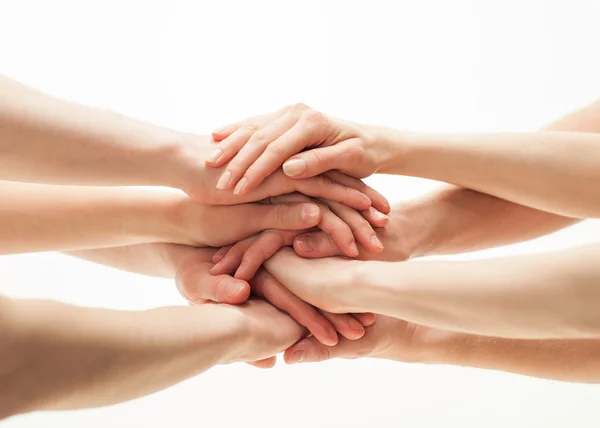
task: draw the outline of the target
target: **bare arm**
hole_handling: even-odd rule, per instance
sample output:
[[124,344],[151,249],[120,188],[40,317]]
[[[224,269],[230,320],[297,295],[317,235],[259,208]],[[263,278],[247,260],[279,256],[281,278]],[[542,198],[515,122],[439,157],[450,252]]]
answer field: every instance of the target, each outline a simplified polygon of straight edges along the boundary
[[570,382],[600,383],[600,339],[544,340],[503,339],[485,336],[480,336],[435,329],[409,323],[405,321],[383,316],[379,316],[376,324],[368,328],[364,337],[357,341],[349,341],[343,340],[333,347],[324,346],[311,338],[304,339],[285,352],[285,359],[289,363],[325,361],[334,358],[354,358],[363,357],[380,358],[405,362],[410,362],[457,365],[510,372],[530,376]]
[[304,259],[287,250],[282,250],[265,263],[268,271],[292,292],[307,302],[330,312],[373,312],[437,328],[468,333],[511,338],[600,338],[600,318],[597,308],[600,297],[599,245],[590,245],[556,252],[485,260],[459,261],[410,261],[398,263],[356,261],[337,258],[310,260]]
[[72,409],[103,406],[128,400],[160,390],[198,374],[216,364],[265,359],[280,352],[302,337],[304,330],[290,318],[265,302],[252,301],[241,307],[222,305],[204,305],[189,307],[170,307],[141,312],[117,311],[75,307],[58,303],[39,301],[13,301],[2,299],[0,318],[2,338],[0,345],[0,359],[3,363],[0,373],[0,418],[36,410]]
[[[420,256],[467,252],[524,241],[542,236],[577,223],[580,219],[542,211],[472,190],[448,185],[419,199],[408,201],[404,201],[393,208],[387,227],[378,230],[378,234],[384,245],[384,251],[376,255],[361,251],[361,259],[397,261]],[[544,127],[542,131],[565,131],[595,133],[600,133],[600,101],[573,112]],[[296,252],[306,257],[324,257],[341,254],[325,234],[316,233],[301,237],[305,245],[295,245]],[[309,243],[315,250],[306,251]]]
[[204,205],[195,202],[185,195],[163,191],[128,188],[111,188],[44,185],[8,182],[0,182],[0,200],[4,201],[0,208],[0,254],[20,253],[53,250],[66,251],[156,242],[166,242],[206,247],[231,244],[266,229],[302,230],[316,225],[320,220],[320,210],[316,205],[308,203],[260,204],[243,204],[230,207]]

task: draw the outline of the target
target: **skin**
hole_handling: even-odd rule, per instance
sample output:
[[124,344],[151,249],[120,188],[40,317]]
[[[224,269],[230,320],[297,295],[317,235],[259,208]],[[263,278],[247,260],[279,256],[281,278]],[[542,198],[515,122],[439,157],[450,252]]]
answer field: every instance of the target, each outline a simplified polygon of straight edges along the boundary
[[214,169],[207,171],[205,163],[214,147],[211,137],[182,133],[158,127],[107,111],[85,107],[59,100],[0,76],[0,180],[54,184],[97,185],[113,186],[128,185],[165,186],[181,189],[200,203],[228,205],[262,200],[266,198],[298,191],[310,196],[321,197],[345,204],[359,210],[369,209],[372,196],[375,209],[386,210],[386,201],[374,191],[359,190],[367,188],[356,180],[352,186],[342,185],[326,177],[300,181],[289,180],[283,173],[273,175],[254,191],[239,197],[215,188],[220,172]]
[[0,321],[4,338],[0,350],[3,366],[0,372],[0,419],[35,410],[58,410],[105,406],[136,398],[160,390],[198,374],[217,364],[262,360],[284,350],[305,335],[305,330],[288,316],[264,301],[250,301],[240,306],[218,305],[205,305],[185,307],[167,307],[140,312],[133,312],[83,308],[47,301],[12,301],[0,299],[2,309]]

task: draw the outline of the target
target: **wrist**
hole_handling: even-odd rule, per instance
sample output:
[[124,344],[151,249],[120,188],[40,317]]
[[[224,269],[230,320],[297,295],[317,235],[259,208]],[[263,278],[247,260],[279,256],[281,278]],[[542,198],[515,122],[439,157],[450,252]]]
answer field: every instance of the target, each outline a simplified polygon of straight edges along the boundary
[[209,137],[201,135],[178,133],[172,142],[168,143],[169,148],[165,150],[163,161],[164,165],[163,176],[164,174],[163,185],[165,186],[179,189],[198,200],[202,199],[201,191],[204,187],[206,168],[206,160],[210,154],[212,147]]
[[402,174],[402,166],[407,162],[406,160],[412,150],[412,140],[407,132],[387,127],[370,127],[369,132],[374,142],[373,145],[375,148],[377,168],[377,173],[384,174]]

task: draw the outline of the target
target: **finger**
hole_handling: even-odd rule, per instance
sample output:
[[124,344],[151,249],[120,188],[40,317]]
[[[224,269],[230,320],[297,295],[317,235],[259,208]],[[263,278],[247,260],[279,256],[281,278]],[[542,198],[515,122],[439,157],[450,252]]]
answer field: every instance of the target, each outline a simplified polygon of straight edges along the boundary
[[374,189],[370,187],[360,180],[339,172],[337,171],[330,171],[324,175],[333,180],[343,185],[355,189],[366,195],[371,201],[372,206],[382,213],[385,214],[389,214],[391,210],[390,205],[386,198]]
[[[206,163],[210,166],[215,167],[220,167],[230,160],[249,140],[254,133],[258,130],[257,126],[250,124],[245,124],[219,143],[213,152],[208,158]],[[231,178],[231,172],[226,169],[217,182],[216,188],[220,190],[231,189],[233,185]]]
[[[360,244],[368,251],[374,253],[380,253],[383,249],[383,245],[377,236],[372,226],[359,212],[339,203],[335,202],[327,201],[329,207],[341,220],[347,224],[353,235]],[[358,256],[358,248],[356,248],[356,252],[354,256]]]
[[294,251],[300,256],[306,258],[322,258],[336,256],[343,256],[345,255],[330,235],[322,232],[313,232],[311,233],[303,234],[295,238],[293,245]]
[[354,313],[356,314],[352,314],[354,318],[358,320],[364,327],[368,327],[374,324],[376,320],[376,315],[372,313]]
[[264,369],[268,369],[274,367],[276,363],[276,357],[274,356],[269,358],[268,358],[248,363],[248,364],[258,368]]
[[221,275],[226,274],[232,276],[240,264],[244,255],[253,242],[259,237],[257,236],[253,236],[237,243],[233,245],[224,257],[210,269],[210,275]]
[[346,338],[352,340],[360,339],[365,333],[363,325],[350,314],[335,314],[320,310],[318,311],[332,324],[336,331]]
[[385,226],[389,222],[389,217],[376,209],[371,207],[367,210],[361,211],[361,215],[374,227],[380,228]]
[[211,134],[212,137],[215,142],[219,142],[228,137],[242,126],[242,122],[236,122],[224,126],[220,128],[213,130]]
[[328,171],[338,169],[348,169],[360,167],[359,160],[351,151],[354,146],[355,139],[351,139],[330,146],[320,147],[305,151],[290,158],[283,163],[283,169],[287,176],[297,179],[306,178],[317,176]]
[[246,182],[245,187],[246,191],[254,189],[269,175],[281,167],[288,158],[300,152],[314,143],[319,142],[327,136],[326,132],[330,129],[326,118],[320,113],[312,111],[304,115],[291,127],[287,129],[285,133],[281,134],[268,145],[248,168],[244,175]]
[[340,338],[336,346],[330,347],[324,345],[311,336],[300,341],[284,352],[284,360],[287,364],[291,364],[311,362],[318,362],[336,358],[357,358],[364,354],[364,345],[359,341],[355,341],[344,338]]
[[[235,186],[234,194],[246,194],[253,189],[269,175],[270,173],[261,177],[260,181],[256,180],[253,186],[249,186],[248,178],[245,175],[249,167],[255,163],[274,141],[295,125],[297,121],[297,116],[292,112],[287,112],[277,119],[254,133],[243,147],[234,156],[227,168],[230,171],[232,179],[232,186]],[[281,163],[286,160],[282,159]],[[242,177],[246,178],[245,181]]]
[[[358,210],[367,210],[371,205],[371,200],[367,195],[351,187],[332,180],[324,176],[319,176],[311,178],[298,180],[294,180],[295,186],[295,190],[308,196],[319,197],[333,201],[339,202]],[[275,175],[274,173],[271,177]]]
[[234,245],[230,245],[221,248],[217,251],[215,253],[213,256],[212,260],[215,264],[219,263],[233,246]]
[[[336,214],[328,207],[322,209],[323,214],[322,214],[320,223],[318,225],[319,229],[328,234],[338,247],[342,250],[343,254],[349,257],[358,257],[359,252],[351,226],[348,224]],[[358,212],[354,211],[362,220],[366,222]]]
[[251,244],[246,250],[241,259],[234,276],[239,279],[247,281],[253,277],[264,262],[274,255],[279,249],[285,246],[291,246],[295,237],[304,231],[289,231],[275,230],[271,229],[264,232],[255,240]]
[[236,304],[240,304],[246,301],[250,294],[250,287],[247,282],[232,277],[228,275],[222,275],[214,276],[209,273],[211,263],[199,263],[190,265],[179,270],[176,275],[176,286],[179,291],[188,301],[195,302],[206,300],[223,303]]
[[260,269],[252,281],[252,289],[253,293],[264,298],[274,306],[287,313],[297,322],[308,329],[311,334],[319,341],[329,346],[335,345],[338,341],[338,337],[336,331],[327,318],[311,305],[305,302],[292,293],[280,283],[264,269]]
[[313,203],[279,203],[281,204],[261,205],[253,205],[253,209],[257,212],[249,217],[249,221],[254,220],[257,224],[256,230],[251,231],[254,233],[267,229],[296,230],[300,230],[312,228],[320,222],[322,213],[318,205]]

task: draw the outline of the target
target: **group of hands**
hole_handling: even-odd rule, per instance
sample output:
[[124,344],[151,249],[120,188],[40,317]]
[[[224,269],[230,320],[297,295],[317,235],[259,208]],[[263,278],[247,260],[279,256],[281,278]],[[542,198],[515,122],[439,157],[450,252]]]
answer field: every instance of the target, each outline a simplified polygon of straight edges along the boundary
[[[211,144],[198,144],[192,136],[181,156],[206,160],[206,167],[200,175],[190,174],[185,180],[188,185],[180,186],[192,199],[179,211],[189,242],[182,238],[180,243],[203,247],[188,255],[177,265],[176,284],[181,294],[194,305],[213,303],[234,305],[250,324],[246,334],[253,339],[247,341],[241,357],[235,358],[262,368],[273,367],[278,353],[285,350],[284,358],[287,363],[318,361],[338,356],[351,358],[375,353],[386,346],[382,334],[404,335],[408,345],[417,326],[369,313],[349,313],[344,296],[358,289],[360,263],[370,260],[403,261],[410,255],[408,249],[402,249],[403,244],[397,224],[390,224],[391,205],[382,195],[359,180],[382,169],[385,157],[369,128],[329,117],[302,104],[296,104],[267,115],[255,117],[231,124],[213,132]],[[197,231],[198,238],[190,237],[190,231]]]

